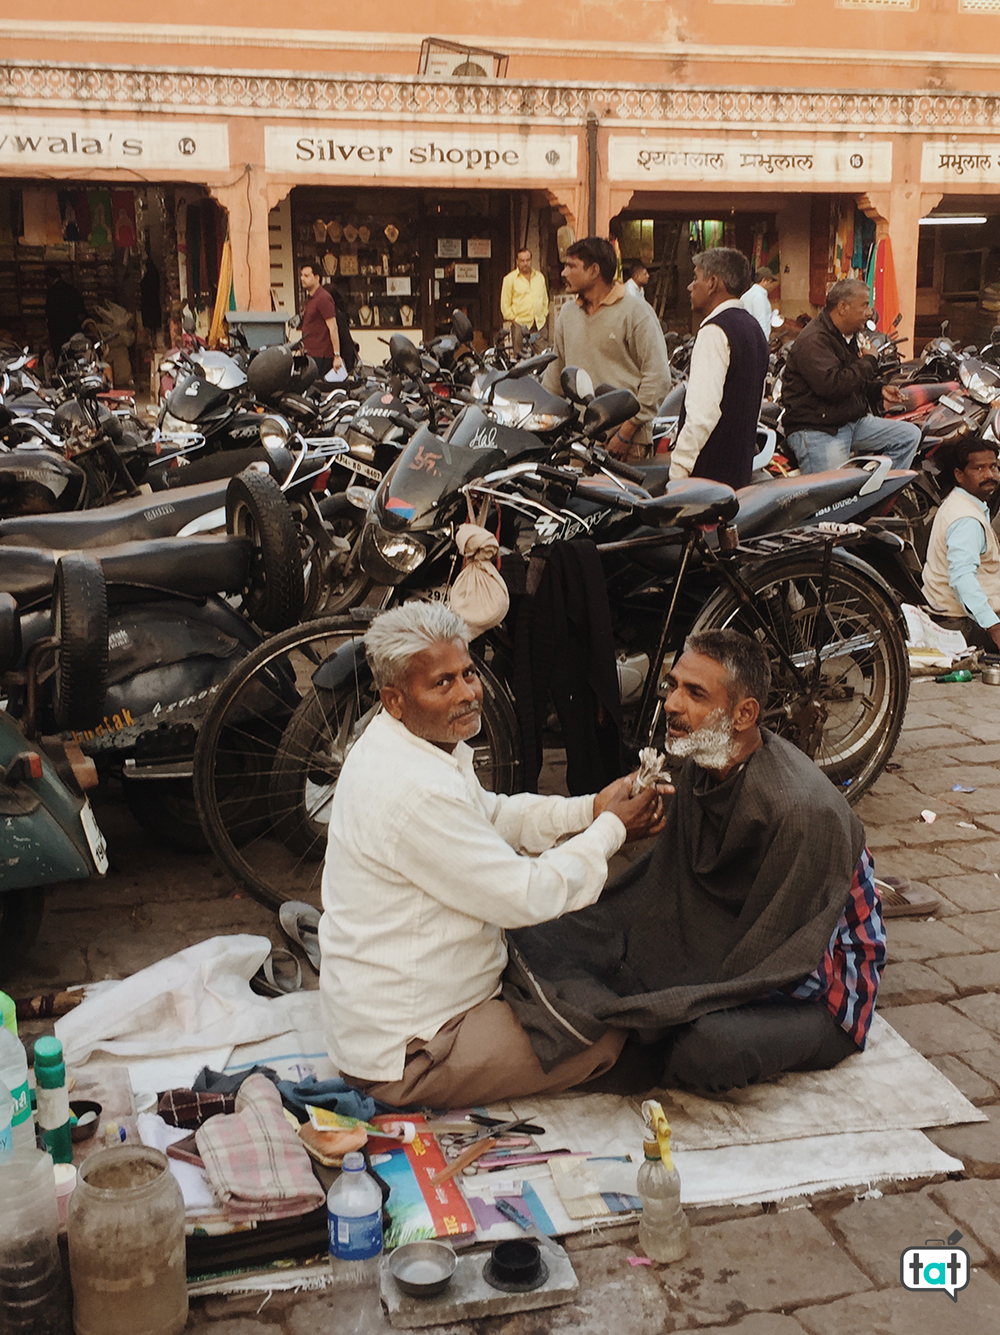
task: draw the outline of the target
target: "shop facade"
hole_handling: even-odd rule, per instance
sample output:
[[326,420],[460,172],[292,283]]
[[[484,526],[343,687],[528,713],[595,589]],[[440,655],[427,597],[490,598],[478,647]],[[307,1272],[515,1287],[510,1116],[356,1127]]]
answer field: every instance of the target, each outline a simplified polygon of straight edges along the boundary
[[[29,233],[0,233],[0,321],[38,317],[37,265],[98,266],[93,290],[103,282],[138,304],[148,256],[161,275],[161,338],[168,341],[179,308],[186,300],[201,320],[214,297],[219,238],[230,237],[236,308],[293,312],[300,307],[297,268],[315,261],[350,313],[366,358],[379,359],[393,330],[440,333],[456,304],[467,310],[484,344],[500,324],[499,287],[518,246],[529,245],[553,292],[559,290],[558,230],[618,235],[625,258],[649,256],[668,322],[683,327],[685,271],[692,250],[713,237],[730,240],[779,271],[781,310],[791,316],[816,309],[830,280],[852,270],[859,237],[892,238],[903,333],[928,338],[947,317],[971,339],[992,322],[994,289],[1000,278],[1000,109],[988,93],[733,92],[732,88],[496,80],[204,72],[148,66],[73,66],[14,61],[0,71],[0,182],[9,191],[52,190],[63,225],[65,195],[133,192],[137,244],[130,256],[96,250],[94,241]],[[943,214],[969,214],[973,205],[986,222],[936,227]]]

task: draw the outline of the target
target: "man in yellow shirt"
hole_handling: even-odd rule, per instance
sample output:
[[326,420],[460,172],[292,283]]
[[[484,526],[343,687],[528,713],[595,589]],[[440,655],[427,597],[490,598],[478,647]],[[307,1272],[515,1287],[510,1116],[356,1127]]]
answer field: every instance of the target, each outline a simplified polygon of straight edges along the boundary
[[525,334],[534,329],[542,330],[547,322],[549,302],[546,283],[543,275],[532,267],[532,251],[524,247],[516,253],[516,268],[504,277],[501,293],[501,314],[506,326],[510,330],[512,351],[515,358],[521,355]]

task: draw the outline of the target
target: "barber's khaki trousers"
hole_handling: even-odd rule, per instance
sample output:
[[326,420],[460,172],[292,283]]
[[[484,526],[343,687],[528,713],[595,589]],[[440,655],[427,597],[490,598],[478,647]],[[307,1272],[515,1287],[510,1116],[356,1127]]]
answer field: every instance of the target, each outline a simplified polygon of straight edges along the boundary
[[596,1043],[545,1073],[512,1009],[503,1001],[493,999],[482,1002],[446,1023],[431,1040],[412,1040],[407,1048],[404,1072],[400,1081],[370,1082],[343,1072],[346,1082],[393,1106],[465,1107],[542,1093],[557,1093],[600,1077],[614,1065],[625,1042],[626,1031],[610,1030]]

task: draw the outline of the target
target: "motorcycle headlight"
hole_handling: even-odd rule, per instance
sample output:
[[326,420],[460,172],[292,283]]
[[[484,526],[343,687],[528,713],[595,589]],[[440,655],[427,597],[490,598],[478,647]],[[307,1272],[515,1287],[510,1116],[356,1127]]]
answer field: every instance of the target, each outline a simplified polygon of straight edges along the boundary
[[422,563],[426,556],[426,548],[419,540],[406,534],[391,534],[376,524],[372,524],[369,531],[372,542],[380,557],[395,570],[405,574],[412,572]]
[[284,418],[276,415],[271,415],[263,418],[260,424],[259,431],[260,440],[263,446],[274,448],[285,448],[292,435],[290,424]]

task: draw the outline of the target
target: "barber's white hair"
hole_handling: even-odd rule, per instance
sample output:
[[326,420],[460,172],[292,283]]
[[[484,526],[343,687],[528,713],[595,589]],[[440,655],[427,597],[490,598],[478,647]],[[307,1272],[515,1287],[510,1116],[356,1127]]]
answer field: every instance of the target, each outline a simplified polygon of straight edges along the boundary
[[377,689],[398,685],[405,676],[411,658],[438,643],[459,640],[467,646],[471,637],[468,625],[442,602],[411,601],[382,614],[373,621],[364,639],[366,655]]

